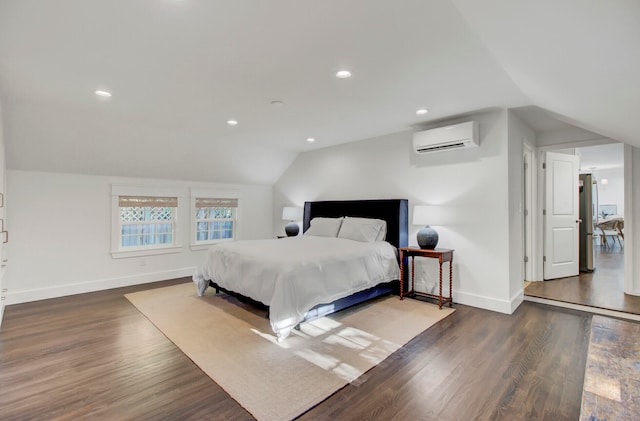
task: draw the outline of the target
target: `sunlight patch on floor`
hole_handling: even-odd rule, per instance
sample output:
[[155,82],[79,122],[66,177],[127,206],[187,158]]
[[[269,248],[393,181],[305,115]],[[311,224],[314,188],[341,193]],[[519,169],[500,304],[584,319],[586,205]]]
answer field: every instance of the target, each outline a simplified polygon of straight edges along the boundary
[[283,344],[284,343],[279,343],[277,338],[275,335],[262,332],[257,329],[251,327],[250,331],[255,334],[263,338],[274,344],[282,346]]
[[[378,364],[389,355],[400,347],[399,345],[362,330],[348,326],[344,327],[335,321],[331,321],[323,327],[334,326],[334,334],[331,330],[324,333],[328,336],[323,339],[321,343],[335,348],[339,347],[349,352],[347,359]],[[361,375],[363,371],[342,360],[346,358],[338,358],[325,352],[307,349],[293,351],[298,356],[323,369],[332,372],[340,378],[351,381]],[[356,367],[361,364],[355,363]]]
[[340,378],[347,381],[351,381],[364,373],[364,371],[353,366],[331,355],[325,353],[321,353],[310,349],[303,349],[294,352],[294,354],[319,367],[326,371],[331,372]]
[[317,337],[339,328],[342,324],[336,321],[326,317],[321,317],[323,318],[316,319],[309,322],[302,323],[300,326],[301,331],[312,337]]
[[333,369],[342,362],[335,357],[326,354],[322,354],[316,351],[309,349],[295,350],[295,354],[314,364],[315,365],[328,371]]
[[376,336],[355,328],[350,327],[346,327],[334,335],[332,335],[322,341],[328,344],[340,344],[350,348],[363,349],[375,341],[381,339]]
[[365,347],[352,341],[338,334],[335,335],[331,335],[323,340],[323,343],[334,346],[342,346],[346,348],[353,349],[359,350]]
[[366,349],[360,354],[361,357],[375,364],[380,363],[387,356],[399,349],[400,345],[393,343],[389,341],[381,340],[373,346]]

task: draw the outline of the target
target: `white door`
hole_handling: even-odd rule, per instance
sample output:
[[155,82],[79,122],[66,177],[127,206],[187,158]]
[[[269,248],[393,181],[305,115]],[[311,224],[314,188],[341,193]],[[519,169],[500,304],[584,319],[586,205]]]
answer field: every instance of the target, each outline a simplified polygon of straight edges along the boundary
[[571,276],[579,275],[579,203],[579,189],[578,185],[579,161],[579,156],[546,152],[545,189],[544,268],[544,279],[553,279]]

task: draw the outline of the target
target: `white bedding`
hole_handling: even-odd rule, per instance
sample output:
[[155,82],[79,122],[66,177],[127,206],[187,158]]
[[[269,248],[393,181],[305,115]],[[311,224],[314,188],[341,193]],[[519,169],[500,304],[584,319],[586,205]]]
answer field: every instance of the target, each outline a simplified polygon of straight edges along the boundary
[[365,243],[346,239],[308,236],[298,236],[283,239],[240,241],[215,245],[208,250],[206,258],[193,276],[199,295],[204,294],[210,279],[223,288],[248,296],[270,306],[270,324],[280,340],[286,338],[293,327],[303,320],[307,311],[319,304],[328,303],[381,283],[399,279],[399,268],[394,247],[386,242]]

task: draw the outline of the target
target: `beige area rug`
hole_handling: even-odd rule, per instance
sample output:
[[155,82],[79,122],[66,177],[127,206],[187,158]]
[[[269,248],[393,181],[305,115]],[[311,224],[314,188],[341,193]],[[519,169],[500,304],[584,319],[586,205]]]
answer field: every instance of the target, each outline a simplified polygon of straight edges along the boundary
[[320,402],[382,361],[414,337],[454,311],[448,308],[438,309],[436,305],[412,299],[399,300],[398,296],[390,296],[375,300],[302,325],[300,331],[295,331],[281,343],[277,342],[264,312],[242,303],[225,294],[216,295],[214,289],[208,289],[205,297],[197,297],[195,285],[189,283],[129,294],[125,297],[208,375],[258,420],[286,420],[294,418]]
[[587,421],[618,420],[640,420],[640,324],[601,316],[593,316],[584,382],[580,420]]

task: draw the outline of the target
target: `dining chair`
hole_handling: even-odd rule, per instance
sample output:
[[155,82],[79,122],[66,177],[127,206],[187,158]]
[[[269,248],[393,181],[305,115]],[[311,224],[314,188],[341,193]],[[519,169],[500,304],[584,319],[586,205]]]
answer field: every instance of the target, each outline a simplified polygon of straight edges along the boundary
[[[620,232],[618,226],[620,220],[616,219],[612,219],[597,223],[596,226],[600,232],[601,243],[607,248],[612,248],[610,246],[615,245],[616,238],[620,246],[622,247],[622,244],[620,240]],[[609,244],[607,237],[611,237],[613,242],[612,245]]]

